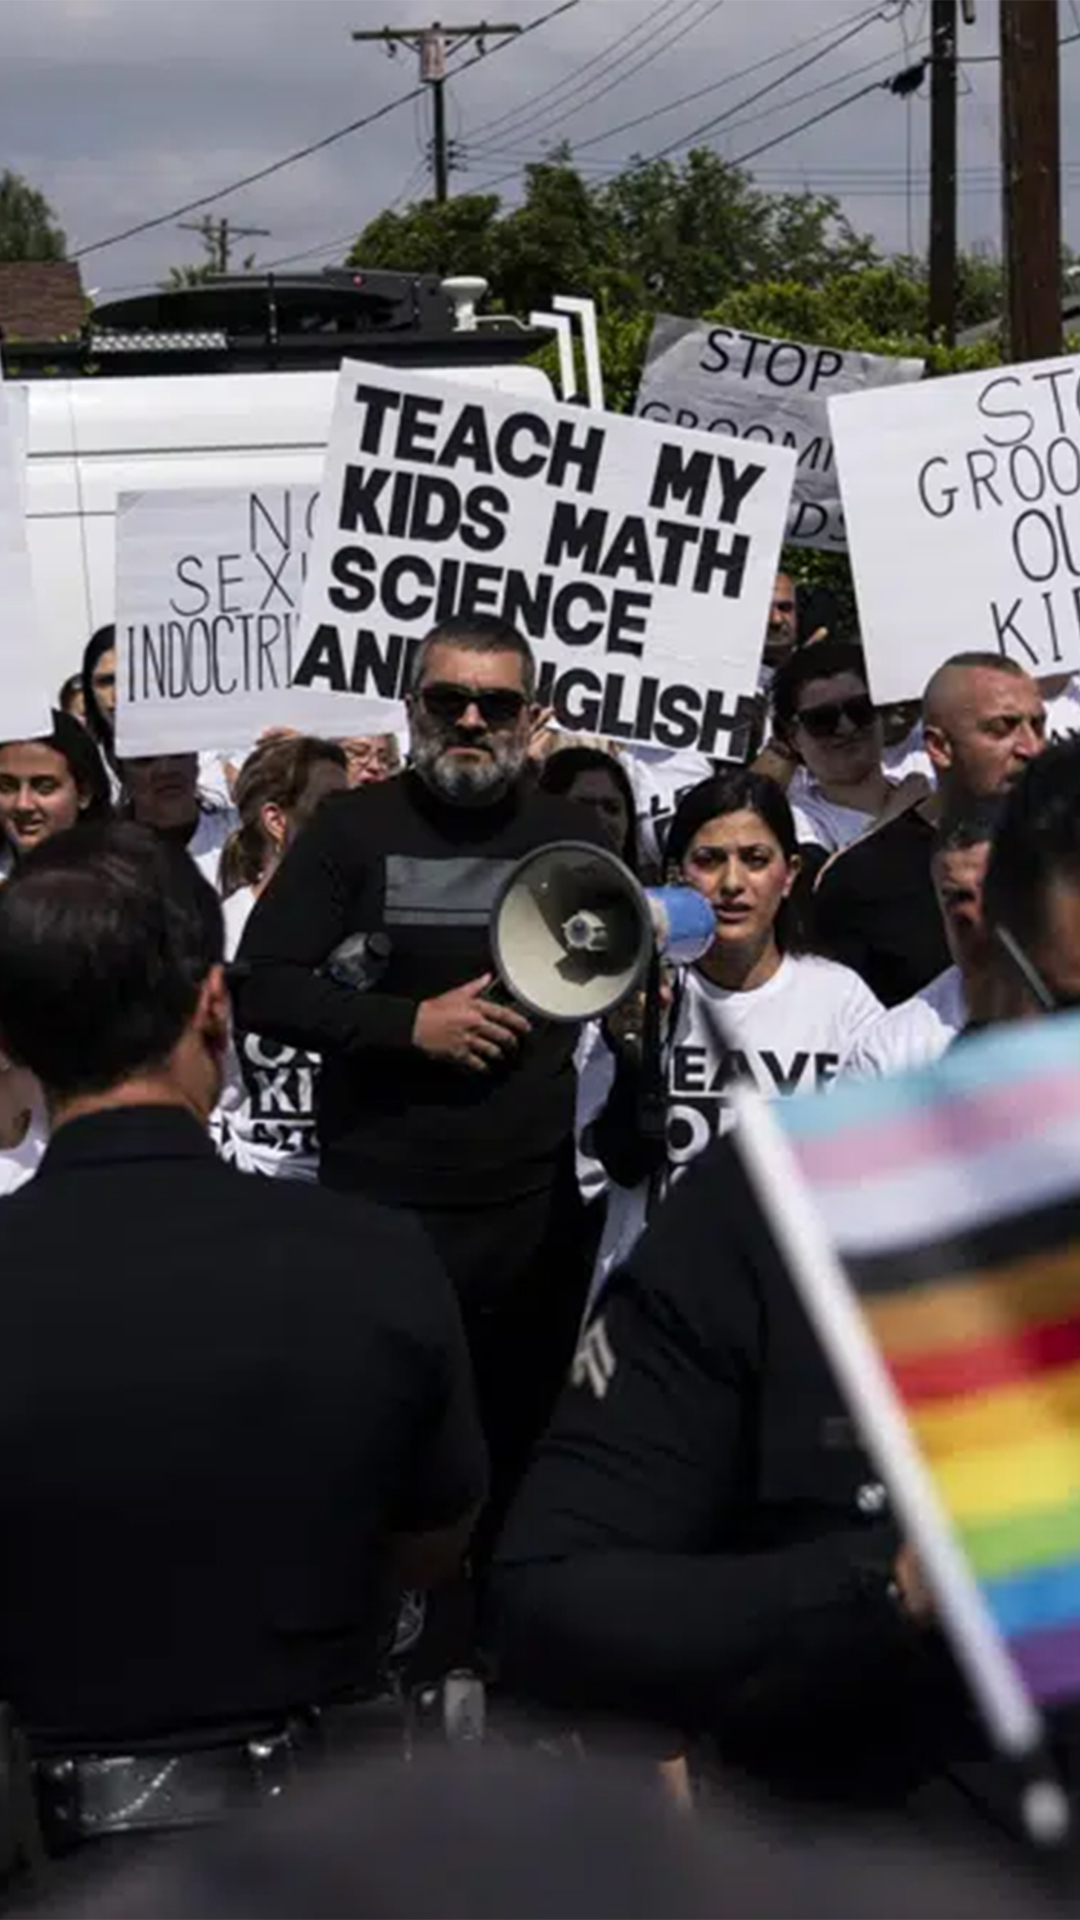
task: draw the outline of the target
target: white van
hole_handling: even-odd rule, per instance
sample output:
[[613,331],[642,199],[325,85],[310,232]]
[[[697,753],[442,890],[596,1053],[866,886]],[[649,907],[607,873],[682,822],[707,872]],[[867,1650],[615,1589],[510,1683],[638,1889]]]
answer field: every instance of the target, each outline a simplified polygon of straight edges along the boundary
[[[87,638],[114,615],[115,516],[118,494],[147,489],[317,484],[321,472],[337,379],[336,371],[48,380],[28,382],[27,525],[42,638],[56,684],[79,667]],[[547,377],[533,366],[442,367],[442,375],[517,394],[553,397]]]

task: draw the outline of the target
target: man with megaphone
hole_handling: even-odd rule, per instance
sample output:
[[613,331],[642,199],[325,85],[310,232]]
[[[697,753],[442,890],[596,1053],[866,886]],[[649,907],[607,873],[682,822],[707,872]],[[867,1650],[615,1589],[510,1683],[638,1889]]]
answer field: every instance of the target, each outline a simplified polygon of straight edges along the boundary
[[238,959],[237,1018],[244,1028],[323,1055],[317,1114],[322,1184],[412,1211],[423,1224],[457,1287],[472,1352],[491,1461],[496,1511],[544,1422],[572,1353],[588,1277],[589,1247],[574,1173],[575,1021],[589,1017],[586,1004],[558,1023],[518,1004],[496,983],[489,926],[492,911],[517,863],[553,843],[572,841],[585,859],[605,844],[592,812],[537,789],[526,759],[535,708],[535,665],[528,643],[506,622],[478,616],[447,621],[418,647],[408,704],[412,753],[407,771],[388,781],[328,798],[289,853],[252,914]]

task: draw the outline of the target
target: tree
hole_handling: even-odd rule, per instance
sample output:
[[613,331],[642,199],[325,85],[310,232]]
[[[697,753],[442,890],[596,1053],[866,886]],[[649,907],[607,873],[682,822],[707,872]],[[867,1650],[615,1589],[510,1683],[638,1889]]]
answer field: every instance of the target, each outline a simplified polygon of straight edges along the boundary
[[19,174],[6,169],[0,176],[0,262],[54,262],[66,259],[66,236],[57,223],[56,215],[44,195],[34,188]]
[[379,216],[358,238],[349,264],[417,272],[476,272],[488,279],[494,304],[520,314],[548,305],[558,291],[594,297],[605,312],[631,315],[660,310],[694,314],[713,306],[731,290],[782,273],[822,286],[833,274],[869,265],[878,258],[871,240],[854,233],[834,199],[810,194],[770,196],[756,189],[751,177],[706,149],[695,149],[681,165],[668,160],[635,162],[610,182],[590,186],[574,166],[570,150],[565,146],[525,169],[523,203],[506,211],[497,195],[464,195],[441,206],[425,202]]

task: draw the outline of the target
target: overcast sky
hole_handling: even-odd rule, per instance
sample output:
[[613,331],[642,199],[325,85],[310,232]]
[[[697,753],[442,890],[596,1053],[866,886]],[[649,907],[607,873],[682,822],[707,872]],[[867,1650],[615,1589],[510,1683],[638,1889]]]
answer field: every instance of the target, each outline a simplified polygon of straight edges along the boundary
[[[261,262],[316,266],[339,259],[344,245],[378,210],[421,193],[430,103],[417,100],[251,188],[224,195],[225,186],[406,93],[416,82],[416,57],[350,41],[350,29],[424,23],[423,0],[109,0],[4,0],[0,87],[1,165],[12,166],[47,193],[75,251],[205,194],[236,224],[269,228],[271,237],[246,242]],[[777,140],[749,164],[763,185],[834,192],[855,224],[887,249],[926,248],[927,89],[909,107],[878,89],[807,130],[783,134],[858,89],[893,73],[926,50],[930,0],[870,7],[862,0],[577,0],[577,5],[456,77],[449,90],[449,126],[467,164],[451,180],[456,192],[494,185],[512,202],[519,194],[521,164],[559,138],[583,144],[579,160],[598,179],[637,153],[681,150],[706,120],[727,116],[699,139],[733,160]],[[961,28],[961,234],[963,243],[998,243],[996,0],[977,0],[977,25]],[[85,285],[106,293],[156,282],[172,264],[200,258],[198,238],[168,224],[89,254],[82,262]],[[1080,244],[1080,205],[1072,222],[1080,152],[1070,141],[1070,106],[1080,105],[1079,44],[1062,50],[1066,239]],[[557,0],[488,0],[450,16],[464,23],[487,17],[527,24],[551,10]],[[1080,33],[1079,0],[1061,0],[1061,34]],[[834,50],[831,43],[862,21],[861,29]]]

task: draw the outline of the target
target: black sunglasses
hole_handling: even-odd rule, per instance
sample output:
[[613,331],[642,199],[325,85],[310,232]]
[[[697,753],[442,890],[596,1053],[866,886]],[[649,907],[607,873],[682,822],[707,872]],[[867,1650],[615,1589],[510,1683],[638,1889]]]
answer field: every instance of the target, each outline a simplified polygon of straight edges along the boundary
[[517,690],[506,688],[478,689],[454,683],[434,682],[419,688],[418,697],[429,717],[443,724],[458,724],[470,707],[475,706],[484,724],[495,729],[509,727],[518,721],[527,703],[525,695]]
[[869,694],[850,696],[846,699],[822,703],[798,712],[795,717],[811,736],[818,739],[826,739],[836,734],[843,719],[848,719],[857,730],[864,730],[873,724],[876,710]]

